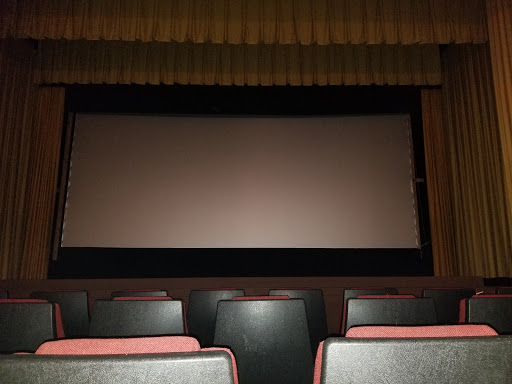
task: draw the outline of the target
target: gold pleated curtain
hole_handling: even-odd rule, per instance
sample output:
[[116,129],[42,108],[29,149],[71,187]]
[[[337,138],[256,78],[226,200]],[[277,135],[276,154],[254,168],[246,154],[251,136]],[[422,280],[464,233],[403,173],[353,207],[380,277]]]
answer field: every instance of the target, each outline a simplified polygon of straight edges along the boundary
[[60,87],[41,87],[34,82],[32,68],[36,54],[34,44],[28,41],[14,41],[6,39],[0,41],[0,176],[2,187],[0,191],[0,279],[41,279],[47,276],[49,259],[60,150],[60,139],[64,106],[64,89]]
[[441,81],[439,46],[430,44],[418,45],[330,45],[326,46],[312,45],[254,45],[170,43],[147,43],[133,42],[48,40],[40,42],[39,59],[36,68],[38,82],[45,84],[181,84],[204,85],[334,85],[438,85]]
[[421,93],[424,145],[428,201],[434,270],[435,276],[458,276],[458,268],[455,241],[452,194],[452,185],[450,175],[450,164],[449,149],[447,143],[445,128],[443,124],[443,103],[441,89],[423,89]]
[[24,0],[3,0],[0,4],[0,37],[30,38],[37,39],[98,40],[180,42],[229,44],[299,44],[303,45],[356,44],[413,44],[481,43],[487,41],[485,13],[485,4],[482,0],[246,0]]
[[[429,88],[422,91],[427,179],[435,274],[439,276],[480,275],[485,277],[511,276],[512,178],[512,59],[511,46],[512,2],[505,0],[79,0],[2,0],[0,4],[0,153],[0,278],[46,278],[49,260],[65,94],[63,86],[69,84],[167,84],[236,85],[390,85],[441,86],[442,90]],[[442,59],[438,48],[447,43]]]
[[[498,123],[501,141],[501,152],[503,157],[504,169],[504,181],[505,185],[508,217],[510,227],[512,227],[512,1],[508,0],[487,0],[487,13],[489,28],[489,43],[491,55],[491,60],[493,72],[493,82],[496,101]],[[508,256],[512,258],[512,254]]]
[[448,183],[452,192],[453,212],[456,249],[457,275],[495,277],[512,275],[510,230],[503,177],[503,165],[495,99],[493,91],[490,59],[487,45],[454,45],[447,48],[442,56],[443,70],[443,103],[445,107],[445,117],[444,126],[451,165]]

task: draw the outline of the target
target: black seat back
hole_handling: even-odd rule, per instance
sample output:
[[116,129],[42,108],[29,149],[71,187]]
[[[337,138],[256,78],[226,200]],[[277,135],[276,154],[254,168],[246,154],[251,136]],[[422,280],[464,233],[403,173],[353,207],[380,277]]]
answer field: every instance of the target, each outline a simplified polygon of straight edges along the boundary
[[238,296],[245,296],[244,289],[224,289],[222,290],[191,290],[189,296],[187,311],[187,319],[188,331],[190,335],[196,337],[202,347],[212,346],[214,338],[216,313],[217,311],[217,305],[220,300],[228,300]]
[[433,299],[435,304],[438,322],[441,324],[459,324],[459,313],[460,301],[464,299],[472,296],[476,293],[476,289],[464,288],[457,288],[437,289],[424,289],[422,293],[422,297],[429,297]]
[[215,345],[230,348],[236,357],[239,375],[240,384],[311,384],[313,377],[313,362],[304,299],[271,299],[269,300],[240,300],[220,301],[218,305],[214,341]]
[[344,334],[345,330],[347,300],[362,295],[387,295],[396,294],[399,292],[394,288],[387,288],[381,287],[383,288],[356,288],[344,289],[343,293],[342,310],[342,322],[340,326],[340,334]]
[[432,298],[353,298],[347,300],[345,327],[344,333],[352,326],[367,325],[431,325],[438,324],[434,302]]
[[145,355],[74,356],[28,355],[8,355],[0,356],[0,383],[5,384],[46,384],[97,383],[122,384],[127,383],[164,384],[234,384],[231,355],[224,351],[202,351],[197,352]]
[[163,297],[168,296],[168,292],[165,290],[122,290],[118,291],[113,291],[111,294],[111,298],[118,297],[135,297],[156,296],[161,296]]
[[344,289],[343,294],[343,298],[344,302],[351,298],[355,298],[361,295],[393,295],[398,294],[397,288],[352,288],[350,289]]
[[474,384],[503,384],[512,382],[512,336],[492,336],[487,337],[453,338],[375,339],[356,339],[337,337],[327,339],[323,344],[320,381],[321,384],[337,384],[348,383],[357,384],[378,383],[409,384],[451,384],[455,383]]
[[0,353],[27,352],[34,352],[44,341],[56,339],[57,335],[56,330],[56,323],[54,305],[51,303],[0,303]]
[[318,348],[319,342],[325,339],[328,335],[328,331],[325,308],[323,293],[322,289],[269,289],[269,295],[282,296],[287,296],[291,298],[298,298],[304,300],[306,308],[308,325],[312,350],[313,356],[314,357]]
[[35,291],[30,294],[30,298],[42,299],[59,304],[65,333],[66,337],[80,337],[88,335],[89,327],[89,317],[88,296],[87,291]]
[[512,295],[507,295],[503,297],[473,297],[465,300],[465,322],[477,324],[487,324],[494,328],[500,335],[512,335]]
[[102,337],[174,335],[185,334],[185,324],[183,308],[183,302],[179,300],[96,300],[93,306],[89,331],[89,336]]

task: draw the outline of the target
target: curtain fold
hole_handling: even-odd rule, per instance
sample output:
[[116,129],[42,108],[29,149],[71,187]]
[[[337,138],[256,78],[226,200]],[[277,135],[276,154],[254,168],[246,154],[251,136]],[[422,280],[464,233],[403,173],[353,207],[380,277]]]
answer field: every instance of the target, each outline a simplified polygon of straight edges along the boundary
[[42,279],[47,277],[50,249],[50,245],[60,149],[60,137],[64,100],[64,89],[59,88],[39,87],[33,80],[33,63],[36,49],[30,41],[5,39],[0,41],[0,177],[2,183],[0,190],[0,279]]
[[68,84],[131,84],[256,85],[434,85],[441,83],[441,75],[439,49],[437,45],[417,45],[411,46],[389,45],[331,45],[327,46],[273,45],[253,45],[166,43],[43,41],[39,49],[40,56],[37,66],[37,77],[39,82],[45,84],[63,83]]
[[486,0],[489,35],[490,54],[493,72],[493,82],[497,108],[498,125],[501,139],[501,149],[504,165],[504,180],[506,192],[507,208],[509,226],[512,230],[512,26],[512,2],[508,0]]
[[31,96],[35,87],[32,76],[32,67],[35,51],[32,45],[27,41],[14,41],[10,39],[0,40],[0,179],[2,183],[0,190],[0,279],[15,278],[20,276],[21,261],[24,243],[25,229],[25,218],[27,211],[26,201],[23,194],[26,189],[30,147],[32,133],[30,128],[32,123],[33,100]]
[[38,279],[47,277],[54,226],[54,219],[61,145],[61,138],[63,126],[65,91],[63,87],[43,87],[36,87],[33,97],[35,101],[34,106],[32,129],[32,135],[27,184],[25,192],[25,197],[27,208],[23,254],[23,259],[21,263],[20,278],[25,279]]
[[493,277],[508,276],[512,275],[511,260],[511,243],[503,176],[503,167],[495,101],[492,84],[492,76],[487,45],[459,45],[448,47],[442,56],[443,70],[443,96],[446,116],[445,125],[451,160],[451,186],[454,209],[456,251],[458,275]]
[[434,272],[435,276],[441,276],[445,277],[458,276],[458,268],[453,223],[453,209],[451,191],[450,166],[445,130],[443,124],[443,109],[441,89],[422,89],[421,94],[426,171],[426,181],[428,197]]
[[487,41],[487,35],[484,0],[254,0],[24,0],[3,0],[0,4],[0,37],[31,38],[143,41],[249,44],[300,44],[304,45],[353,44],[406,44],[427,43],[431,44],[464,43],[481,43]]

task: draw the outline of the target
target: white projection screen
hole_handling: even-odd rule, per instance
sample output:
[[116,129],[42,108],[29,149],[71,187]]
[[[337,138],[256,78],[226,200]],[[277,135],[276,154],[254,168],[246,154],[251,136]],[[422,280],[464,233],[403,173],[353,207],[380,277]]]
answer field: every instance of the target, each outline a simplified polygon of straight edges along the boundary
[[414,176],[409,114],[356,116],[189,116],[76,114],[74,137],[61,243],[62,247],[169,248],[419,248],[413,181]]

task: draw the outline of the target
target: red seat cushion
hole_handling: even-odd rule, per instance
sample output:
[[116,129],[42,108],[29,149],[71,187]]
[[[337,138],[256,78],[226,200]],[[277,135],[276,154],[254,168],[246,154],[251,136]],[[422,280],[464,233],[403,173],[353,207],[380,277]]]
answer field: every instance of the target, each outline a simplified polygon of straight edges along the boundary
[[487,336],[498,336],[497,332],[492,327],[485,325],[466,325],[442,325],[420,326],[361,326],[351,327],[347,332],[345,337],[358,338],[422,338],[445,337],[464,337]]
[[148,301],[155,300],[172,300],[172,297],[168,296],[117,296],[112,299],[112,300],[123,301],[127,301],[144,300]]
[[201,350],[199,343],[195,338],[186,336],[158,336],[156,337],[118,338],[109,338],[101,339],[97,338],[83,339],[68,339],[44,342],[36,351],[35,354],[56,355],[101,355],[124,354],[140,354],[161,353],[184,352],[193,352]]
[[288,296],[273,296],[269,295],[267,296],[238,296],[231,299],[234,300],[275,300],[290,299],[290,297]]

